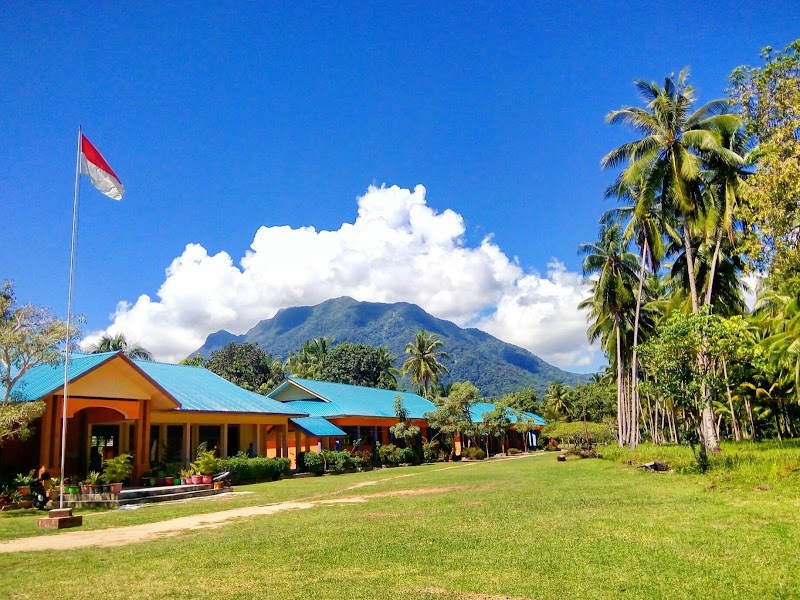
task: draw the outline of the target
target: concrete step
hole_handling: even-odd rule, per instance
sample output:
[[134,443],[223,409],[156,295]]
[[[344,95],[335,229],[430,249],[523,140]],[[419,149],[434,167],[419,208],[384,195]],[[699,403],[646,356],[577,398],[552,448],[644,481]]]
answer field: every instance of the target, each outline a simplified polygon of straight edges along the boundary
[[69,508],[96,507],[116,508],[123,505],[152,503],[217,495],[231,490],[228,488],[214,489],[213,484],[169,486],[123,489],[119,495],[114,493],[66,495],[64,505]]
[[179,500],[217,495],[231,491],[231,488],[226,488],[214,489],[210,486],[205,486],[206,489],[192,490],[156,495],[144,496],[125,498],[119,498],[118,505],[140,504]]

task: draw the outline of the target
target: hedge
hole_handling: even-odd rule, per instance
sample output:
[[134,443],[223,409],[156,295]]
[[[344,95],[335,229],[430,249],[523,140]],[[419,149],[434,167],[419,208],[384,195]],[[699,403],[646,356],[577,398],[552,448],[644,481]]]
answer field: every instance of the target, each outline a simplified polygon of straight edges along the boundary
[[283,475],[289,475],[290,463],[289,458],[272,458],[258,457],[250,458],[240,455],[234,457],[219,460],[219,470],[230,472],[229,479],[233,485],[277,480]]

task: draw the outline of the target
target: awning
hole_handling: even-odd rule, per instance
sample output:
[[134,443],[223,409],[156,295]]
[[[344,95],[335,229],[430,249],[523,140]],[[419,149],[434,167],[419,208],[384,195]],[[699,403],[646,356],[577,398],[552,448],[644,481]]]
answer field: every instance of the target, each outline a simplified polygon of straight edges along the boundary
[[288,419],[305,434],[312,437],[345,437],[347,434],[342,430],[325,419],[320,417],[301,417]]

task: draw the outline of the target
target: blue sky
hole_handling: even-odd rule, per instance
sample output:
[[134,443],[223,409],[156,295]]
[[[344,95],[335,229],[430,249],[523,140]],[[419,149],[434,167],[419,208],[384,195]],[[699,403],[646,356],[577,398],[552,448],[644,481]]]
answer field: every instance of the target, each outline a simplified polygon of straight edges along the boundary
[[[128,192],[119,204],[103,197],[82,180],[74,312],[85,314],[87,336],[112,326],[172,361],[192,351],[207,334],[223,327],[240,333],[283,306],[314,303],[343,293],[367,300],[416,302],[438,316],[481,327],[568,370],[591,371],[603,362],[600,352],[587,346],[583,318],[573,307],[581,295],[577,244],[596,239],[598,217],[608,206],[601,194],[614,175],[600,171],[600,158],[632,133],[603,123],[609,110],[638,102],[631,82],[638,77],[658,81],[688,65],[701,102],[723,95],[729,71],[740,64],[760,64],[759,50],[766,45],[782,47],[798,36],[798,2],[634,3],[336,3],[172,3],[119,6],[115,3],[11,3],[0,20],[0,49],[4,58],[0,124],[5,141],[0,170],[0,195],[4,209],[3,276],[14,280],[18,297],[65,314],[77,127],[79,123],[121,178]],[[119,301],[129,305],[113,317]],[[240,263],[249,249],[250,267]]]

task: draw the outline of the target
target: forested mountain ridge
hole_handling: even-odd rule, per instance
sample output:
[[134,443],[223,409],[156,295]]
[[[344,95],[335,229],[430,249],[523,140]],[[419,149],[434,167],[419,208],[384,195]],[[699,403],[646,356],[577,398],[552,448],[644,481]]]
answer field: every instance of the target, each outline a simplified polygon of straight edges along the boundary
[[[209,335],[204,345],[194,353],[206,357],[231,342],[255,342],[267,352],[285,359],[309,340],[320,337],[333,338],[334,344],[346,341],[386,347],[398,357],[396,365],[402,364],[406,344],[412,341],[417,331],[422,330],[437,334],[444,342],[444,350],[451,356],[445,363],[449,371],[443,381],[472,381],[484,396],[496,396],[530,387],[541,395],[551,381],[560,381],[570,385],[587,380],[589,376],[567,372],[547,363],[527,350],[502,341],[478,329],[459,327],[452,322],[434,317],[416,305],[404,302],[388,304],[356,301],[348,297],[342,297],[311,306],[281,309],[273,318],[261,321],[244,335],[237,336],[224,330]],[[401,387],[410,387],[410,382],[400,380]]]

